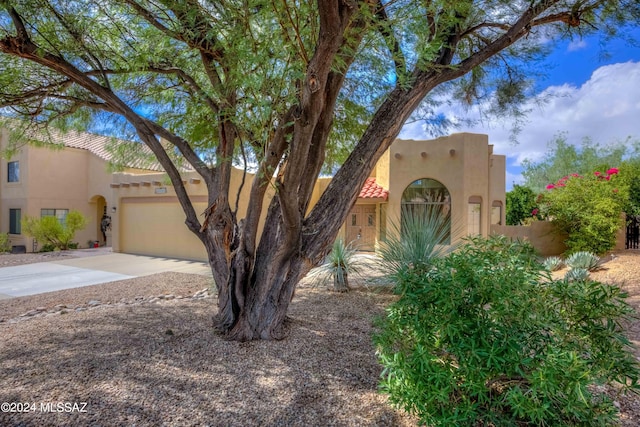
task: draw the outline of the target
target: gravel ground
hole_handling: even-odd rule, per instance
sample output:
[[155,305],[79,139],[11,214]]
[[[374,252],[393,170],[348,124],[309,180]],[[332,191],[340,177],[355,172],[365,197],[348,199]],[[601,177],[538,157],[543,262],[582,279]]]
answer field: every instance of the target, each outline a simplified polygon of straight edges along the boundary
[[[162,274],[75,289],[0,301],[0,402],[34,403],[27,412],[16,413],[0,412],[0,426],[203,426],[417,426],[416,420],[389,406],[385,397],[376,392],[380,371],[371,341],[371,319],[394,299],[391,295],[362,288],[346,294],[337,294],[306,282],[299,287],[289,313],[292,319],[291,335],[285,341],[237,343],[223,340],[212,331],[211,322],[216,300],[201,292],[210,286],[210,279],[202,276],[174,273]],[[617,253],[593,278],[620,283],[630,293],[629,301],[640,314],[640,250]],[[640,422],[640,398],[636,396],[618,397],[622,426],[637,426]],[[630,325],[629,334],[634,343],[640,345],[640,321]],[[6,262],[17,262],[17,255],[0,256],[0,267]]]

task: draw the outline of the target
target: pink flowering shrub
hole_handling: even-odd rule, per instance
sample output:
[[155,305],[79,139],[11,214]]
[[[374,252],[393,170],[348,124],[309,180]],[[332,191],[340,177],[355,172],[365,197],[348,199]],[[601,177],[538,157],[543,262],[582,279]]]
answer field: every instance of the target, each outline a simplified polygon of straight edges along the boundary
[[628,188],[621,182],[615,182],[620,169],[610,168],[604,173],[597,171],[592,175],[583,177],[577,174],[570,174],[547,186],[539,200],[541,213],[548,218],[569,235],[566,243],[569,253],[581,251],[588,251],[601,254],[615,247],[617,233],[621,226],[621,214],[628,196]]

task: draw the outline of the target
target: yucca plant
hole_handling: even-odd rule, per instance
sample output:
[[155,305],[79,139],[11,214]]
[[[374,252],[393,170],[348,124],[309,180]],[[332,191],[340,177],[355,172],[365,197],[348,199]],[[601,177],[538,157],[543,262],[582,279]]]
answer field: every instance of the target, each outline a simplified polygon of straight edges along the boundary
[[562,268],[564,264],[563,260],[559,257],[555,256],[551,256],[553,257],[549,257],[544,260],[543,264],[546,270],[550,272],[556,271]]
[[585,251],[580,251],[572,254],[566,259],[565,264],[572,269],[585,269],[589,271],[595,271],[600,267],[601,263],[601,259],[593,253]]
[[454,249],[455,245],[448,244],[452,233],[450,215],[446,215],[439,209],[435,208],[417,210],[403,207],[401,225],[394,221],[390,221],[390,228],[391,232],[385,241],[381,243],[379,253],[381,257],[382,267],[393,276],[401,275],[408,271],[428,271],[435,259],[443,257]]
[[353,274],[359,274],[360,270],[358,262],[356,257],[357,251],[351,244],[345,243],[343,239],[339,238],[334,243],[331,251],[327,257],[325,262],[315,270],[312,274],[314,278],[314,284],[326,284],[332,281],[334,290],[338,292],[348,292],[350,288],[349,283],[349,276]]
[[588,279],[589,277],[589,272],[590,271],[585,268],[571,268],[565,275],[565,280],[570,281],[583,281]]

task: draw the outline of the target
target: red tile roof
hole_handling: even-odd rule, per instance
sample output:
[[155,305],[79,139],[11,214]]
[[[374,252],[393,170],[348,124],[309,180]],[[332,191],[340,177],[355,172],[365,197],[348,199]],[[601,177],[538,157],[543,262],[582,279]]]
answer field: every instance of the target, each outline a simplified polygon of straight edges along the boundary
[[381,198],[386,201],[388,197],[388,190],[386,190],[382,187],[376,183],[376,178],[367,178],[364,185],[359,194],[358,198]]

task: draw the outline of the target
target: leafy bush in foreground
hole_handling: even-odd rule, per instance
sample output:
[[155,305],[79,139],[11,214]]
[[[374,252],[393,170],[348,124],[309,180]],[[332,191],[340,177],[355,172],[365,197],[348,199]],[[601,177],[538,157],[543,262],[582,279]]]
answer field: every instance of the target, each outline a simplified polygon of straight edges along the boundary
[[552,281],[542,265],[536,261],[530,246],[495,237],[488,240],[475,237],[453,254],[433,262],[433,269],[419,275],[405,269],[396,279],[403,281],[401,298],[387,309],[387,317],[380,320],[380,329],[375,338],[379,360],[384,367],[380,388],[389,395],[391,402],[418,416],[424,424],[431,426],[475,425],[511,426],[524,425],[607,425],[616,419],[617,410],[609,398],[591,385],[619,382],[627,390],[637,390],[639,370],[635,359],[628,351],[630,345],[619,322],[633,313],[620,288],[592,281]]

